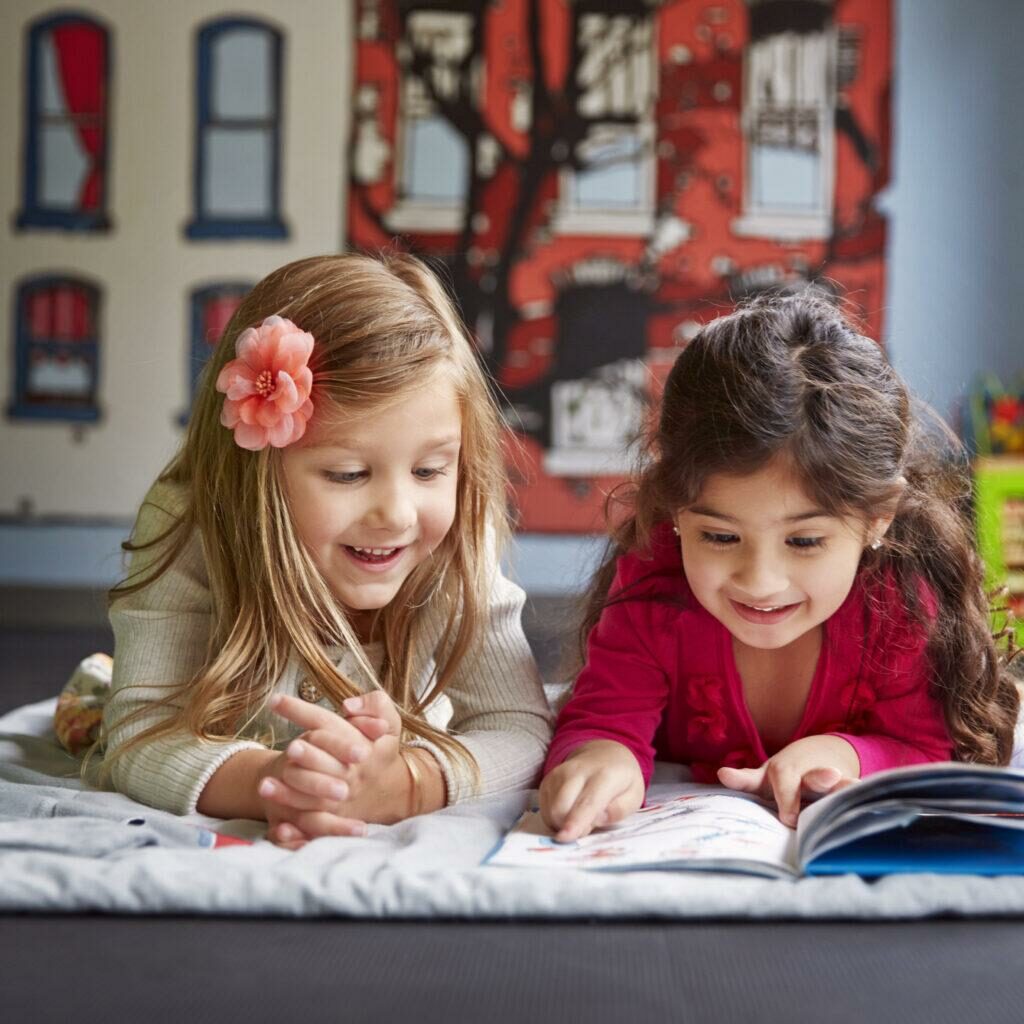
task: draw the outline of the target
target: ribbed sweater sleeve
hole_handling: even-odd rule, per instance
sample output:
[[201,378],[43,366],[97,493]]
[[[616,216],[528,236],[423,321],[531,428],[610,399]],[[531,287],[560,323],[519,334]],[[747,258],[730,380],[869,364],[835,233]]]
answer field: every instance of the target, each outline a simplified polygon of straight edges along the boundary
[[[135,593],[116,600],[109,615],[115,638],[112,693],[104,712],[107,758],[125,746],[131,738],[172,714],[179,703],[165,703],[173,690],[193,677],[205,659],[212,621],[211,602],[200,537],[195,533],[167,571],[152,584]],[[211,742],[181,731],[135,745],[112,760],[112,782],[118,791],[148,805],[179,814],[194,813],[198,799],[209,778],[232,755],[245,748],[260,748],[260,744],[247,740]],[[141,509],[133,536],[136,543],[143,543],[161,535],[173,522],[183,503],[179,492],[171,485],[157,483],[149,492]],[[129,567],[129,574],[144,572],[161,556],[162,544],[133,554]]]

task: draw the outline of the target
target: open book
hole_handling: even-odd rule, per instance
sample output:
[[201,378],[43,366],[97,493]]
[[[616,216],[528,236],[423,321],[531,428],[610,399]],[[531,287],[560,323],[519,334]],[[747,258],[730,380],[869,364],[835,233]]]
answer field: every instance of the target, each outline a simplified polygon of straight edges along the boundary
[[937,763],[887,770],[804,807],[795,830],[782,825],[770,805],[754,797],[715,786],[684,784],[651,787],[647,806],[623,820],[572,843],[556,843],[537,810],[528,810],[486,861],[489,865],[607,870],[682,869],[748,873],[776,877],[853,873],[868,877],[907,872],[971,874],[1024,874],[1024,770],[951,763]]

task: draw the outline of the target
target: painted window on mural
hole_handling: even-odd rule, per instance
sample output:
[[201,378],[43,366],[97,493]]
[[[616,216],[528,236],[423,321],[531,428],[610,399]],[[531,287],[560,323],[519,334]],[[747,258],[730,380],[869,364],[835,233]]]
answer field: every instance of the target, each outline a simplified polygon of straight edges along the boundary
[[281,67],[282,39],[277,31],[256,21],[232,19],[209,24],[198,33],[197,127],[194,194],[195,204],[194,220],[187,227],[188,237],[286,237],[287,231],[280,214]]
[[644,334],[634,328],[649,319],[649,297],[625,279],[623,266],[612,261],[592,260],[579,262],[564,282],[554,309],[559,327],[550,373],[550,401],[545,441],[544,470],[553,474],[575,476],[625,472],[629,467],[629,446],[639,432],[646,405],[647,377]]
[[834,154],[835,32],[824,25],[820,31],[773,32],[751,42],[746,57],[743,119],[747,144],[747,174],[745,211],[751,233],[757,233],[758,224],[771,234],[778,219],[785,218],[805,236],[814,237],[830,233]]
[[190,336],[188,350],[187,381],[190,407],[182,414],[181,422],[187,421],[202,372],[213,351],[223,335],[228,323],[246,294],[251,290],[253,284],[240,282],[222,282],[197,289],[192,292],[190,303]]
[[110,226],[106,215],[110,41],[108,32],[95,21],[81,16],[64,15],[41,20],[30,27],[27,34],[23,205],[16,222],[20,228],[38,227],[77,230],[104,230]]
[[[606,231],[615,223],[591,219],[601,213],[650,215],[653,207],[653,80],[652,25],[649,17],[632,13],[608,13],[606,9],[587,10],[586,3],[576,6],[576,33],[579,57],[576,75],[578,113],[588,127],[585,137],[576,145],[576,167],[563,173],[563,190],[571,223],[560,224],[561,231]],[[628,231],[638,231],[635,220],[628,221]]]
[[467,12],[414,10],[407,17],[401,92],[401,128],[399,138],[398,179],[400,208],[393,218],[400,227],[455,227],[461,220],[468,176],[469,154],[466,140],[438,107],[443,104],[460,102],[460,83],[466,79],[461,65],[469,58],[473,42],[474,16]]
[[11,417],[22,418],[89,421],[100,417],[97,401],[100,344],[98,320],[100,292],[95,286],[78,279],[47,277],[22,282],[17,292],[14,391],[8,412]]

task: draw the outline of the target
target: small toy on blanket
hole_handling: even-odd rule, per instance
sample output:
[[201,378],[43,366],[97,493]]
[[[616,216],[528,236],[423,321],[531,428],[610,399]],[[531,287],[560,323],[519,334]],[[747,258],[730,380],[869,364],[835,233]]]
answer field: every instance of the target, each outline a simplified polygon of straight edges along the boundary
[[110,691],[113,664],[110,655],[95,652],[81,662],[63,688],[58,700],[54,715],[54,728],[58,741],[70,753],[77,756],[83,753],[99,739],[102,722],[103,710]]

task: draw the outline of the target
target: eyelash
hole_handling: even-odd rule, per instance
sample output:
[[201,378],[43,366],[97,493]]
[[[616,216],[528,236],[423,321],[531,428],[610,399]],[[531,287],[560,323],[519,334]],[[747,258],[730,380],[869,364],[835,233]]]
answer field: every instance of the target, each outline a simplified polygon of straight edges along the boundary
[[[346,485],[355,484],[369,475],[367,470],[345,472],[324,471],[323,475],[328,482]],[[448,472],[447,467],[424,467],[413,471],[414,476],[422,482],[428,482],[440,476],[446,476]]]
[[[738,542],[739,538],[735,534],[715,533],[701,530],[700,537],[701,542],[706,543],[718,549],[726,549]],[[806,552],[816,549],[821,549],[825,547],[826,541],[824,537],[806,537],[801,536],[788,538],[787,543],[799,552]]]

